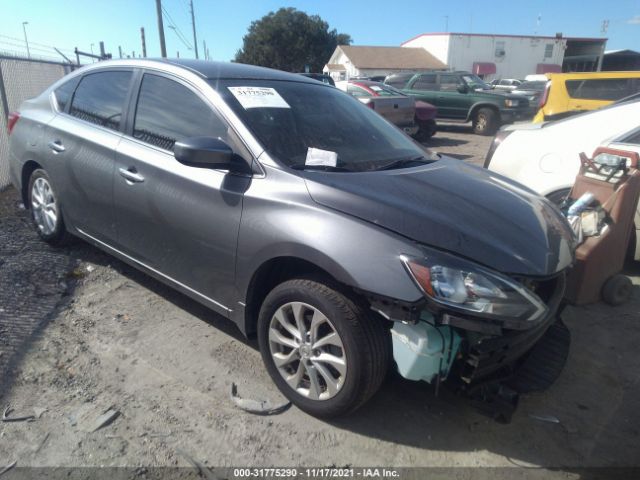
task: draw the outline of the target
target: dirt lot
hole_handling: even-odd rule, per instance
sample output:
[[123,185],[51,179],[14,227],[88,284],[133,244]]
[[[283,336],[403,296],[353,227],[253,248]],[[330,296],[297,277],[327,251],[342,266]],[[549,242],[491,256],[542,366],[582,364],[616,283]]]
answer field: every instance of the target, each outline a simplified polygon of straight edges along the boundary
[[[254,340],[245,341],[233,325],[196,303],[82,242],[56,251],[37,241],[15,191],[11,188],[0,195],[0,407],[13,406],[12,415],[36,415],[35,421],[0,423],[0,469],[16,460],[18,466],[189,466],[189,457],[210,466],[286,466],[315,465],[469,467],[555,467],[543,475],[559,478],[593,478],[580,467],[637,467],[640,459],[640,354],[640,268],[631,265],[629,272],[636,286],[631,303],[615,308],[599,304],[585,308],[568,308],[563,316],[573,335],[569,362],[559,381],[547,392],[523,397],[511,424],[500,425],[477,413],[464,401],[444,391],[437,398],[431,386],[391,377],[371,402],[351,417],[330,423],[317,420],[294,408],[276,416],[262,417],[239,411],[229,399],[232,381],[243,396],[282,400],[263,368]],[[491,139],[470,134],[467,127],[448,126],[430,142],[434,149],[465,161],[481,163]],[[119,414],[112,423],[92,433],[97,418],[110,408]],[[469,470],[455,470],[446,477],[468,478]],[[539,420],[535,416],[554,416],[560,423]]]

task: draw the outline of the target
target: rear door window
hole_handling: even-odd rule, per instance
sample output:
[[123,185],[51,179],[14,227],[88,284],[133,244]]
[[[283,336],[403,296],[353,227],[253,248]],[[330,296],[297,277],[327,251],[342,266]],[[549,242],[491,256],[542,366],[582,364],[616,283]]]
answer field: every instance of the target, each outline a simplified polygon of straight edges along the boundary
[[413,90],[420,90],[433,91],[438,90],[438,85],[436,79],[436,75],[431,74],[429,75],[421,75],[414,83],[412,87]]
[[81,80],[74,94],[69,113],[78,118],[116,131],[120,129],[124,107],[132,77],[132,71],[106,71],[85,75]]
[[145,74],[141,85],[134,122],[133,136],[142,141],[172,152],[175,142],[191,137],[205,136],[219,138],[228,142],[227,126],[204,101],[194,92],[185,86],[173,80],[161,76],[150,74]]
[[79,82],[80,77],[78,76],[64,83],[54,91],[54,96],[56,100],[57,106],[59,111],[64,112],[66,111],[66,108]]
[[610,101],[617,100],[633,94],[638,90],[638,86],[637,79],[627,78],[612,78],[608,79],[567,80],[566,83],[567,92],[571,98]]

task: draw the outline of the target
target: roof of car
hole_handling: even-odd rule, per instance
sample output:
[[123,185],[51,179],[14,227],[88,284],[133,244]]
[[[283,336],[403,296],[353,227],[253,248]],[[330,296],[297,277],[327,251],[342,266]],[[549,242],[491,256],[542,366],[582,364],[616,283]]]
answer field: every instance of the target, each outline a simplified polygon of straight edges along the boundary
[[183,67],[192,70],[209,79],[253,79],[276,80],[283,80],[309,82],[316,84],[316,81],[300,75],[263,67],[238,63],[209,61],[201,60],[175,58],[177,59],[159,59],[162,61]]
[[160,63],[180,67],[188,70],[199,75],[204,78],[211,79],[237,79],[270,80],[293,81],[318,85],[317,81],[301,75],[263,67],[238,63],[209,61],[192,59],[172,58],[149,58],[147,59],[117,60],[101,62],[91,65],[96,66],[102,65],[107,66],[111,64],[124,65],[129,64],[142,67],[156,63]]

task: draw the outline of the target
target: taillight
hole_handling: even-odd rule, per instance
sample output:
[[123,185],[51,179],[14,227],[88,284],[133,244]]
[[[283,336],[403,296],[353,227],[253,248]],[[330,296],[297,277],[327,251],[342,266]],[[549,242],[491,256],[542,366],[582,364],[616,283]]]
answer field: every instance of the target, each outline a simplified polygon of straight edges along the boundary
[[545,106],[547,102],[549,96],[551,85],[551,81],[547,81],[544,91],[540,98],[538,107],[541,108]]
[[14,127],[18,120],[19,120],[20,116],[19,112],[11,112],[8,117],[8,127],[7,125],[9,135],[11,134]]

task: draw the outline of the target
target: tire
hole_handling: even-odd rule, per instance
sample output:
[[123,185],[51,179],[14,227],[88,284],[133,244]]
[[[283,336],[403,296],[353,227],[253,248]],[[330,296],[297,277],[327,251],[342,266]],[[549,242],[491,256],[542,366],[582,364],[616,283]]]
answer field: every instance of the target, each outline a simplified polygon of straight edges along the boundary
[[606,281],[602,289],[602,297],[603,301],[612,306],[618,306],[628,301],[631,295],[633,287],[632,283],[629,278],[621,274],[616,274]]
[[42,169],[37,169],[32,172],[29,180],[27,193],[28,203],[28,207],[31,212],[31,219],[37,232],[41,239],[50,244],[56,246],[60,246],[66,244],[71,239],[70,235],[67,231],[64,223],[61,206],[50,179],[46,171]]
[[485,136],[494,135],[499,126],[499,116],[497,112],[490,108],[480,108],[474,115],[472,123],[474,133]]
[[419,123],[419,129],[415,136],[416,140],[421,141],[426,141],[430,139],[430,138],[434,136],[437,130],[437,125],[435,120],[427,120],[427,121]]
[[[333,287],[311,279],[295,279],[280,284],[269,293],[262,304],[258,321],[258,339],[262,357],[268,372],[280,391],[297,407],[313,416],[321,418],[332,418],[352,412],[364,404],[378,390],[388,371],[391,360],[391,347],[390,336],[380,319],[372,315],[367,308],[358,304]],[[305,332],[310,332],[311,318],[327,319],[320,323],[315,336],[315,345],[319,345],[318,341],[330,337],[334,341],[317,348],[309,347],[314,340],[308,336],[302,346],[290,329],[284,328],[285,323],[298,332],[295,310],[303,321]],[[311,380],[312,374],[317,380],[317,389],[313,388]],[[331,363],[323,361],[329,354],[332,358]],[[281,366],[276,366],[276,357]],[[289,345],[281,344],[285,340]]]

